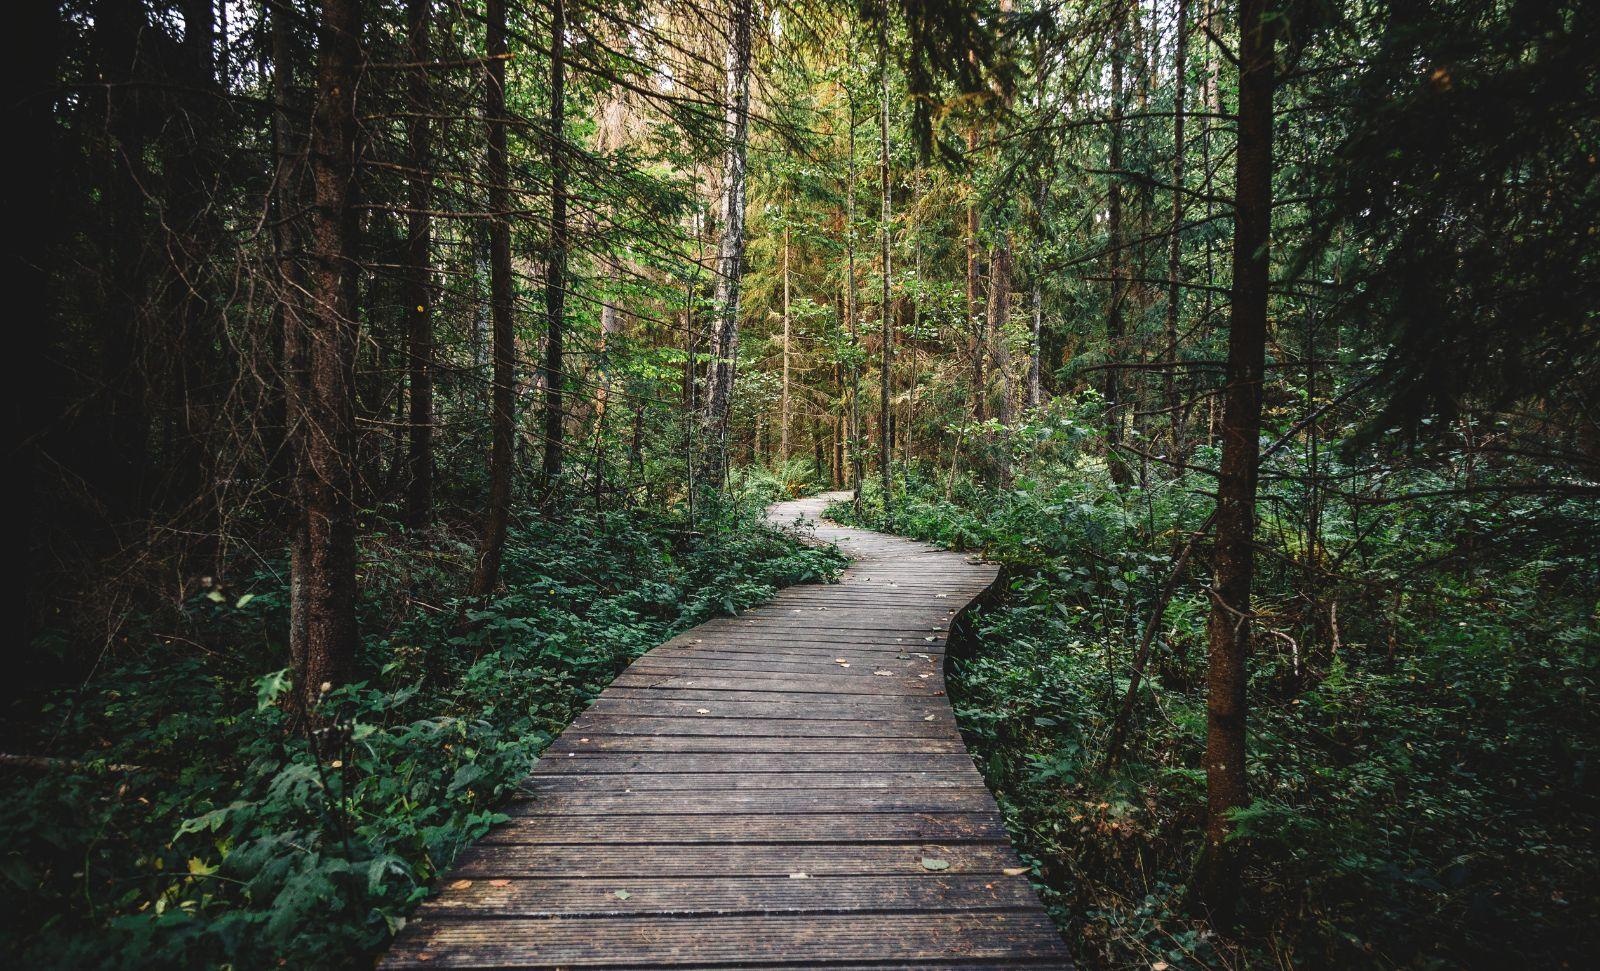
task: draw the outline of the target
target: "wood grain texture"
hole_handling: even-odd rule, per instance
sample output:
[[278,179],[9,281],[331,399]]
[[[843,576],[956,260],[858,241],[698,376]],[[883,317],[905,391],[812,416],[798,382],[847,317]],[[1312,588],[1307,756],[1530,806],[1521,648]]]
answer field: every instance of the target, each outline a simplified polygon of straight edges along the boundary
[[911,969],[1070,968],[1067,950],[1027,881],[992,798],[965,751],[944,691],[943,662],[950,626],[959,611],[995,581],[995,567],[920,543],[817,522],[829,496],[774,505],[770,520],[840,548],[853,559],[840,584],[788,588],[762,607],[689,630],[641,657],[554,742],[504,811],[512,818],[464,853],[399,935],[381,968],[750,968]]

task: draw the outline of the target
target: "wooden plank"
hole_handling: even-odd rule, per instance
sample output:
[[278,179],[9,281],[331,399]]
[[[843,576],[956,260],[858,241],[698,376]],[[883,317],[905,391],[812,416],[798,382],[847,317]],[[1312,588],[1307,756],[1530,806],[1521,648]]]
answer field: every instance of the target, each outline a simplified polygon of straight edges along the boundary
[[895,703],[852,703],[800,701],[745,701],[722,699],[641,698],[626,696],[602,696],[586,710],[597,714],[692,717],[733,717],[790,719],[805,717],[831,720],[874,721],[927,721],[950,717],[949,707],[936,698],[907,697]]
[[598,774],[535,774],[521,785],[522,791],[532,794],[567,792],[687,791],[696,792],[736,789],[804,789],[811,790],[982,787],[981,777],[970,767],[962,772],[919,770],[891,772],[665,772]]
[[1021,864],[1008,844],[982,843],[917,843],[853,844],[810,843],[706,845],[658,844],[570,845],[480,844],[463,852],[451,874],[454,879],[532,877],[612,879],[631,877],[787,876],[801,871],[812,876],[888,875],[933,877],[923,861],[940,861],[948,865],[938,875],[974,874],[996,876]]
[[1065,951],[1045,914],[1028,911],[969,911],[931,914],[898,914],[891,920],[864,920],[852,914],[734,916],[685,920],[668,917],[505,919],[445,921],[400,940],[384,964],[390,968],[563,968],[637,966],[661,968],[749,965],[752,953],[784,953],[791,961],[823,963],[860,958],[865,953],[887,953],[901,960],[1013,958],[1066,959]]
[[423,907],[421,914],[428,917],[662,916],[721,916],[795,913],[914,912],[1027,909],[1035,900],[1025,878],[962,875],[897,877],[869,876],[793,878],[787,875],[778,877],[680,878],[629,879],[622,888],[613,880],[507,878],[454,881]]
[[964,752],[960,737],[938,738],[918,738],[746,736],[665,736],[592,734],[574,735],[570,730],[547,749],[546,757],[561,756],[568,752],[604,752],[655,753],[672,752],[774,754],[791,753],[861,753],[942,754]]
[[721,718],[593,714],[585,712],[572,726],[579,731],[616,734],[663,735],[782,735],[788,737],[950,737],[955,731],[953,718],[942,721],[872,721],[725,717]]
[[624,824],[605,816],[519,816],[492,830],[482,844],[604,844],[654,842],[692,843],[805,842],[1003,842],[1007,836],[997,812],[941,813],[822,813],[779,814],[739,813],[688,814],[627,817]]
[[652,772],[869,772],[902,771],[911,763],[924,770],[975,771],[970,757],[963,753],[939,754],[921,754],[913,762],[897,753],[655,753],[606,754],[569,752],[561,756],[548,756],[536,763],[534,775]]
[[986,790],[967,788],[907,789],[889,791],[840,789],[825,792],[782,790],[723,790],[711,792],[558,792],[516,796],[503,810],[510,815],[602,814],[633,815],[726,813],[901,812],[966,812],[994,810],[995,803]]
[[630,671],[621,675],[615,683],[631,687],[659,687],[740,690],[787,691],[801,693],[832,692],[844,694],[877,695],[916,695],[925,696],[943,694],[943,687],[929,685],[936,679],[890,678],[821,680],[813,677],[803,678],[774,676],[764,677],[751,673],[743,673],[736,677],[634,672]]

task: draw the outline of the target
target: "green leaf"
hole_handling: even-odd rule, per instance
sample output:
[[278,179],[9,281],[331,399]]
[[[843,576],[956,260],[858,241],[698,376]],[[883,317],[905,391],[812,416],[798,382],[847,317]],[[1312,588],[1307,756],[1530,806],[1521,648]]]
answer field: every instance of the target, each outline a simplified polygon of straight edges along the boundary
[[263,676],[257,680],[257,712],[263,711],[275,704],[279,697],[293,684],[288,667]]

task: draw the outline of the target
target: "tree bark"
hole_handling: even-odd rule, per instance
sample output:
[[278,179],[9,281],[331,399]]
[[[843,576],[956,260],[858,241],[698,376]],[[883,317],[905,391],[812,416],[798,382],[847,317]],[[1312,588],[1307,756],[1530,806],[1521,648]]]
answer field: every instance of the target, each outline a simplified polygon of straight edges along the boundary
[[1166,356],[1167,364],[1163,379],[1165,402],[1169,417],[1172,458],[1181,463],[1186,459],[1183,441],[1183,415],[1176,382],[1179,322],[1181,307],[1181,250],[1180,229],[1183,223],[1184,209],[1183,183],[1185,170],[1185,107],[1188,1],[1178,0],[1176,15],[1173,152],[1172,179],[1172,215],[1168,249],[1168,290],[1165,319]]
[[991,254],[990,273],[989,328],[994,345],[994,369],[1000,375],[1001,397],[997,417],[1003,426],[1010,427],[1015,422],[1013,361],[1006,343],[1005,327],[1009,322],[1011,314],[1012,258],[1012,244],[1009,232],[1004,232],[1000,243]]
[[359,0],[323,0],[320,26],[317,91],[309,157],[313,191],[310,226],[309,309],[299,320],[306,366],[305,397],[295,425],[299,528],[305,547],[294,583],[303,592],[303,628],[291,646],[300,709],[309,716],[320,698],[323,686],[338,686],[351,676],[357,646],[356,603],[356,525],[354,500],[356,319],[353,296],[360,269],[353,257],[357,242],[350,210],[358,179],[356,94],[359,80],[362,30]]
[[887,512],[892,500],[892,462],[891,415],[893,348],[893,327],[891,309],[892,269],[891,246],[891,226],[890,129],[887,23],[888,13],[886,7],[878,27],[878,69],[880,77],[880,179],[881,213],[880,241],[881,253],[880,335],[881,345],[879,437],[879,459],[884,508]]
[[1122,387],[1121,367],[1125,334],[1123,307],[1125,292],[1126,260],[1123,219],[1123,123],[1128,32],[1124,14],[1119,15],[1114,30],[1111,70],[1110,143],[1109,159],[1110,179],[1108,194],[1109,267],[1110,290],[1107,318],[1107,366],[1104,372],[1103,391],[1106,402],[1107,463],[1112,480],[1118,485],[1126,485],[1129,480],[1128,470],[1118,451],[1123,436]]
[[414,528],[426,527],[433,516],[433,388],[434,344],[432,310],[432,228],[430,211],[432,190],[432,103],[430,78],[424,65],[430,60],[431,0],[407,0],[409,57],[416,66],[409,78],[410,115],[407,121],[408,150],[412,171],[408,180],[407,255],[404,304],[408,318],[408,359],[409,379],[407,524]]
[[[978,308],[979,271],[978,266],[978,245],[979,215],[975,199],[976,186],[969,186],[970,196],[966,209],[965,255],[965,309],[972,345],[973,402],[972,407],[973,417],[981,421],[985,418],[984,361],[987,328]],[[975,155],[977,140],[976,128],[970,128],[967,134],[968,157]]]
[[1209,652],[1206,761],[1208,800],[1203,849],[1196,869],[1195,890],[1213,925],[1224,932],[1232,926],[1237,910],[1241,864],[1239,846],[1228,840],[1233,826],[1228,814],[1249,802],[1246,774],[1246,660],[1250,647],[1251,593],[1254,565],[1253,538],[1257,484],[1268,301],[1274,75],[1274,38],[1266,18],[1267,0],[1241,0],[1240,69],[1232,297],[1219,478],[1211,613],[1208,625]]
[[565,56],[566,10],[564,0],[552,0],[550,114],[547,153],[551,169],[551,212],[550,243],[545,284],[546,336],[543,364],[545,395],[543,422],[544,446],[542,472],[546,503],[553,494],[562,470],[564,446],[564,312],[568,250],[566,167],[564,143],[565,111]]
[[709,435],[706,485],[719,488],[727,470],[729,425],[739,339],[739,311],[745,243],[744,222],[746,203],[746,162],[749,114],[749,81],[752,42],[753,0],[734,0],[729,45],[725,62],[725,140],[722,180],[722,230],[718,250],[712,361],[705,419]]
[[[791,291],[790,268],[790,231],[786,221],[783,232],[782,278],[782,380],[780,406],[780,434],[779,461],[786,463],[790,456],[791,397],[790,393],[791,371]],[[788,217],[787,207],[785,207],[784,218]]]
[[470,594],[479,597],[488,595],[497,585],[509,521],[514,453],[515,421],[515,362],[514,307],[509,214],[509,182],[505,106],[506,15],[505,0],[487,0],[487,54],[485,98],[485,117],[487,132],[486,171],[490,224],[490,305],[493,348],[492,431],[488,509]]

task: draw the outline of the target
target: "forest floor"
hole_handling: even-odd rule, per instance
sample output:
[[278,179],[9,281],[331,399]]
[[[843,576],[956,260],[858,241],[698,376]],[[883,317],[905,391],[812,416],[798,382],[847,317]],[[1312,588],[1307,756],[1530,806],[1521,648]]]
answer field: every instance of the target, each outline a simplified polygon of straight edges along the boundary
[[384,946],[458,852],[508,817],[500,810],[548,743],[638,656],[685,629],[767,600],[781,587],[835,576],[843,563],[835,553],[802,545],[761,523],[765,493],[728,508],[703,510],[695,522],[653,511],[573,512],[555,521],[528,515],[508,544],[503,591],[481,602],[463,599],[475,549],[470,532],[444,525],[420,533],[374,528],[361,553],[362,678],[323,700],[334,727],[315,744],[291,727],[279,701],[288,689],[283,563],[261,562],[173,607],[156,604],[128,620],[127,636],[91,674],[3,713],[7,747],[42,761],[1,767],[7,792],[0,809],[0,964],[18,967],[359,967]]
[[[1451,517],[1476,511],[1420,507],[1370,535],[1347,567],[1361,582],[1326,585],[1321,596],[1341,606],[1331,648],[1290,627],[1299,645],[1264,636],[1252,660],[1249,770],[1254,801],[1238,817],[1248,862],[1243,922],[1234,941],[1213,935],[1185,903],[1204,808],[1205,604],[1197,576],[1168,604],[1123,761],[1107,772],[1103,754],[1140,632],[1169,570],[1174,541],[1205,518],[1198,488],[1116,489],[1087,462],[1018,469],[1015,485],[997,489],[943,473],[907,474],[888,513],[873,482],[858,516],[846,502],[829,510],[838,519],[985,555],[1005,565],[1004,590],[971,619],[977,650],[951,660],[950,694],[964,737],[1003,812],[1013,842],[1042,879],[1044,896],[1082,966],[1191,968],[1314,967],[1501,968],[1525,961],[1552,968],[1585,966],[1600,927],[1596,843],[1600,806],[1592,765],[1596,756],[1597,624],[1593,591],[1564,581],[1587,575],[1583,560],[1548,554],[1522,563],[1513,547],[1491,568],[1465,575],[1431,565],[1455,535]],[[1300,600],[1292,594],[1301,575],[1268,558],[1259,593],[1264,626],[1283,630]]]

